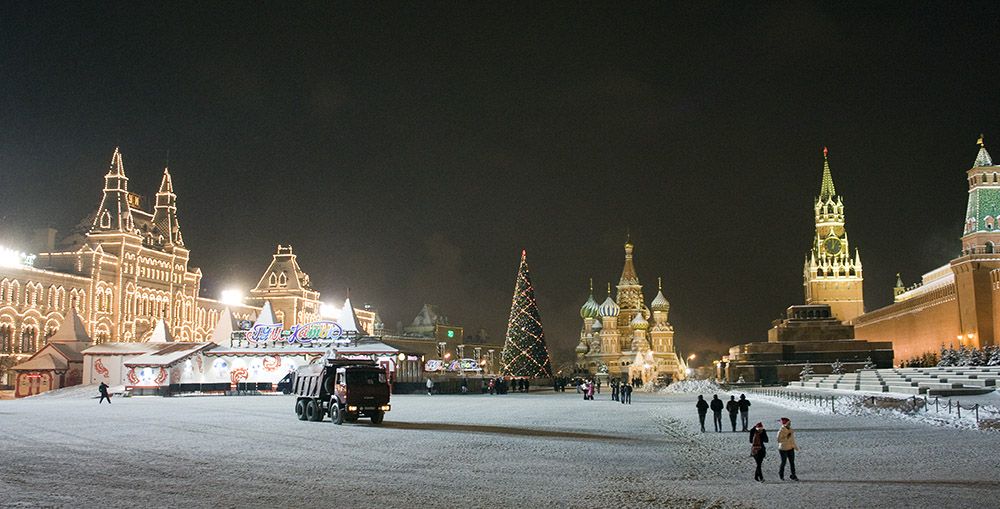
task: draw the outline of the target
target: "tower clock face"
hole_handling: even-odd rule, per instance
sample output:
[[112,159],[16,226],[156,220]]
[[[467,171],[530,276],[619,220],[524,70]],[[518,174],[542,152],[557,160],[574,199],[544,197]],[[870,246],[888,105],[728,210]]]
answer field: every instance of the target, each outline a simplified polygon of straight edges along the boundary
[[828,238],[824,243],[825,250],[829,253],[834,255],[838,254],[841,250],[841,241],[836,238]]

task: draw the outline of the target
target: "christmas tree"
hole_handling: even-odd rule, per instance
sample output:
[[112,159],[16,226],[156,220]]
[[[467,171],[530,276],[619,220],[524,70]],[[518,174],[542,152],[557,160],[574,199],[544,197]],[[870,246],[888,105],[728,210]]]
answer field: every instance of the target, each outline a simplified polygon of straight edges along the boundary
[[517,377],[552,377],[551,364],[545,342],[543,329],[526,261],[526,254],[523,250],[516,280],[512,305],[502,357],[502,374]]

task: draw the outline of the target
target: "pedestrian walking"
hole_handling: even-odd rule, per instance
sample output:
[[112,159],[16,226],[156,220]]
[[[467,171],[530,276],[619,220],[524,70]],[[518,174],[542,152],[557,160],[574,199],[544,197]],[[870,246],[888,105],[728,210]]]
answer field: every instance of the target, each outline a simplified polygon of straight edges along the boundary
[[460,390],[462,394],[467,394],[468,392],[468,379],[464,377],[461,383]]
[[103,382],[98,387],[100,395],[99,405],[106,399],[110,405],[111,404],[111,400],[110,396],[108,392],[109,386]]
[[617,381],[613,380],[610,384],[611,388],[611,397],[612,401],[619,401],[619,386]]
[[751,445],[751,455],[754,459],[756,464],[755,476],[754,479],[760,482],[764,482],[762,471],[762,463],[766,455],[766,449],[765,444],[769,441],[766,432],[762,423],[759,421],[749,433],[749,437]]
[[752,404],[746,398],[744,394],[741,394],[738,402],[739,410],[741,418],[742,430],[744,432],[748,431],[748,416],[749,408]]
[[716,432],[722,432],[722,412],[724,408],[723,402],[719,399],[717,395],[713,395],[713,399],[711,402],[710,407],[713,413],[713,421],[714,427]]
[[600,379],[597,379],[595,389],[596,387],[596,394],[600,394],[601,388],[601,383]]
[[784,417],[780,419],[781,427],[777,436],[779,453],[781,460],[779,470],[779,478],[784,481],[784,475],[786,460],[790,468],[790,479],[794,481],[798,481],[795,469],[795,453],[798,449],[795,439],[794,432],[790,425],[790,419]]
[[432,395],[432,391],[434,386],[434,382],[429,378],[427,378],[426,383],[427,393],[429,396]]
[[630,405],[631,403],[631,395],[633,391],[633,387],[630,385],[626,384],[624,388],[624,399],[625,397],[624,403]]
[[732,431],[736,433],[737,419],[739,411],[739,405],[735,399],[735,396],[731,396],[729,401],[726,405],[726,409],[728,412],[732,427]]
[[705,420],[709,406],[709,405],[704,399],[702,395],[699,395],[696,405],[697,410],[700,423],[701,430],[703,433],[706,432],[705,425]]

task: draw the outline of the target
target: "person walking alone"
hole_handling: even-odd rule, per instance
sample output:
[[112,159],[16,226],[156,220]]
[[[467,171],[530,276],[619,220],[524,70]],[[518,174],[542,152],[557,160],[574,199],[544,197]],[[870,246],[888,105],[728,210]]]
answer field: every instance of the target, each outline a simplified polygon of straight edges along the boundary
[[794,481],[798,481],[795,471],[795,452],[798,448],[795,440],[794,433],[790,425],[790,419],[784,417],[780,419],[781,427],[777,436],[779,454],[781,459],[779,470],[779,478],[784,481],[784,475],[786,460],[790,468],[790,479]]
[[429,396],[432,395],[433,388],[434,386],[434,382],[429,378],[427,378],[426,383],[427,393]]
[[621,402],[624,404],[631,404],[631,394],[633,390],[633,386],[627,383],[622,387],[622,393],[620,396]]
[[748,430],[748,416],[749,408],[751,404],[746,398],[744,394],[741,394],[738,403],[740,415],[741,417],[742,431],[747,432]]
[[106,399],[110,405],[111,404],[111,400],[110,396],[108,392],[109,386],[103,382],[98,387],[100,395],[99,405]]
[[701,428],[701,432],[706,432],[705,425],[705,420],[709,406],[709,405],[704,399],[702,395],[699,395],[696,405],[697,410]]
[[754,479],[760,482],[764,482],[762,471],[762,463],[766,455],[766,449],[764,444],[768,443],[768,438],[762,422],[758,422],[749,432],[749,437],[751,445],[751,456],[755,459],[756,467]]
[[726,405],[726,409],[728,412],[732,427],[732,431],[736,433],[737,419],[739,411],[739,404],[735,401],[735,396],[731,396],[730,400]]
[[613,380],[610,384],[611,388],[611,397],[612,401],[618,401],[619,399],[619,386],[617,382]]
[[711,402],[710,407],[713,413],[713,421],[714,427],[716,432],[722,432],[722,412],[724,408],[723,402],[719,399],[717,395],[713,395],[713,399]]

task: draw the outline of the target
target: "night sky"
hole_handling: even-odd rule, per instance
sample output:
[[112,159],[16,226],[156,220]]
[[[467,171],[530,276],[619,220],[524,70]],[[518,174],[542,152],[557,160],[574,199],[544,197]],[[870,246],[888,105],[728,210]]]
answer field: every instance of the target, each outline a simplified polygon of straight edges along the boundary
[[1000,158],[997,4],[887,2],[879,8],[825,4],[698,3],[689,11],[660,4],[488,3],[454,5],[371,3],[297,4],[125,4],[2,2],[0,17],[0,244],[19,244],[31,228],[50,226],[65,230],[94,211],[113,148],[120,144],[131,190],[152,196],[169,159],[184,236],[209,297],[228,287],[250,288],[266,267],[276,244],[291,244],[326,301],[338,301],[351,286],[354,301],[374,303],[389,326],[412,320],[424,302],[436,304],[456,323],[503,337],[520,251],[526,249],[550,348],[564,363],[578,340],[579,312],[592,276],[600,302],[606,282],[618,282],[627,230],[636,244],[636,264],[649,301],[662,274],[678,345],[686,353],[764,339],[771,320],[803,299],[801,265],[813,236],[812,200],[820,188],[823,146],[828,146],[836,188],[846,201],[849,238],[863,256],[867,310],[888,304],[897,270],[908,283],[957,255],[964,216],[967,170],[975,159],[980,131]]

